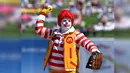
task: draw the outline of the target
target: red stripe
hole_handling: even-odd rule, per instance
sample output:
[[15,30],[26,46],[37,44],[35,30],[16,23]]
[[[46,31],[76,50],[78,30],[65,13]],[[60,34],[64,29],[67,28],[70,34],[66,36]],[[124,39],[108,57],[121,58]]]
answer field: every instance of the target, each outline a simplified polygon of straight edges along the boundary
[[56,37],[55,39],[60,40],[60,37]]
[[86,36],[81,36],[81,37],[75,42],[79,44],[79,43],[81,40],[82,39]]
[[70,48],[70,58],[72,58],[72,48]]
[[39,35],[43,34],[42,33],[43,26],[39,26],[41,27],[37,27],[36,26],[35,31],[40,30],[40,31],[36,33]]
[[63,54],[63,51],[61,51],[53,49],[52,52],[56,53]]
[[69,63],[76,67],[77,65],[73,62],[72,61]]
[[43,26],[38,26],[40,27],[35,27],[35,31],[41,28],[43,28]]
[[54,46],[58,46],[58,44],[54,42]]
[[92,49],[90,48],[96,45],[93,44],[89,46],[88,50],[90,51]]
[[51,56],[51,59],[57,60],[64,61],[64,58],[61,57]]
[[88,40],[89,41],[85,46],[86,49],[89,49],[87,47],[89,43],[92,43],[90,42],[92,41]]
[[38,20],[37,19],[36,24],[40,23],[44,23],[44,21],[42,20]]
[[58,67],[64,67],[64,64],[57,64],[50,62],[49,63],[50,65]]
[[46,28],[44,34],[45,32],[44,37],[45,38],[49,37],[48,36],[48,28]]
[[43,12],[40,12],[41,15],[47,15]]
[[62,47],[63,49],[64,45],[63,42],[62,44],[61,42],[60,47]]
[[64,41],[64,38],[62,38],[62,41]]
[[79,34],[83,34],[82,33],[79,33],[75,35],[78,36]]
[[81,44],[82,47],[84,47],[85,42],[88,40],[87,38],[83,40]]
[[39,32],[36,34],[41,35],[42,33],[42,27]]

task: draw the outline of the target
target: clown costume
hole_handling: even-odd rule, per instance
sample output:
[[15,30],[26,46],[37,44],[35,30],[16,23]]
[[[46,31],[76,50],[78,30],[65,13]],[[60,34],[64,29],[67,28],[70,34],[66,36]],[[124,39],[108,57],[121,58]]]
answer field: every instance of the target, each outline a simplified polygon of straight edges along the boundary
[[85,48],[87,50],[91,52],[100,52],[97,48],[92,42],[92,41],[87,38],[84,34],[76,30],[75,29],[73,26],[74,21],[74,17],[72,13],[68,10],[63,10],[59,13],[58,18],[58,22],[57,22],[60,27],[61,28],[57,29],[56,30],[45,27],[44,28],[44,23],[46,16],[46,14],[52,11],[52,7],[49,5],[41,11],[39,17],[38,15],[38,20],[37,20],[35,29],[36,33],[42,37],[43,38],[48,39],[50,40],[50,44],[49,44],[46,56],[44,60],[44,66],[43,64],[44,70],[47,64],[50,69],[50,73],[78,73],[79,61],[79,47],[81,46]]

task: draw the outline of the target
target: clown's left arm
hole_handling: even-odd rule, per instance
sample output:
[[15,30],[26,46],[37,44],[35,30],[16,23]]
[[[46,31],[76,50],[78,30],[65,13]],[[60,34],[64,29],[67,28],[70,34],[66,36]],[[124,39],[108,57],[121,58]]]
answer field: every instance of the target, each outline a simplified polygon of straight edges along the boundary
[[95,69],[100,69],[102,62],[103,57],[99,50],[98,49],[94,44],[95,43],[91,43],[93,42],[86,37],[85,36],[83,33],[77,32],[76,35],[76,44],[77,44],[87,49],[88,51],[92,52],[92,55],[90,57],[86,66],[86,68]]
[[76,39],[75,37],[76,44],[77,44],[83,47],[90,52],[95,52],[96,51],[100,52],[96,46],[95,46],[93,42],[92,44],[92,41],[87,38],[83,33],[77,31],[76,34]]

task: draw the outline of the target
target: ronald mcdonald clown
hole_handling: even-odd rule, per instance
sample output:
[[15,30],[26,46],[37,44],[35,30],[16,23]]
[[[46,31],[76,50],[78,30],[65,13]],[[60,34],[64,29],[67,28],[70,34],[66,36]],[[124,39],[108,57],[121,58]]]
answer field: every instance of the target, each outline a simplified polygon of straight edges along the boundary
[[38,17],[38,21],[37,19],[35,30],[38,35],[39,35],[43,38],[48,39],[50,40],[50,44],[49,44],[46,56],[44,60],[44,64],[43,66],[44,70],[47,64],[50,69],[50,73],[78,73],[79,61],[79,47],[81,46],[85,48],[87,50],[93,53],[94,52],[100,52],[94,44],[82,33],[76,30],[75,29],[73,26],[74,21],[74,17],[72,13],[68,10],[63,10],[59,13],[58,18],[58,24],[60,27],[60,29],[55,30],[48,28],[44,27],[44,25],[43,25],[45,20],[46,14],[52,11],[52,7],[49,5],[41,11],[39,16]]

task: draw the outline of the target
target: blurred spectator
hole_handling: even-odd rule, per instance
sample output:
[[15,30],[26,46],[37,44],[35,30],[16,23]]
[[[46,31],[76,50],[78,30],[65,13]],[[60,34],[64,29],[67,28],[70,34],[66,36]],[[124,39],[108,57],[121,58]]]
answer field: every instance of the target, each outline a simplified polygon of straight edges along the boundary
[[92,0],[92,7],[100,8],[101,4],[99,0]]
[[21,0],[21,7],[24,8],[32,8],[33,7],[32,4],[30,4],[29,0]]
[[121,5],[125,2],[122,0],[115,0],[114,4],[115,2],[115,5],[119,6],[117,5]]
[[63,1],[61,0],[56,0],[56,5],[58,8],[63,6]]
[[114,18],[115,20],[114,13],[114,6],[110,7],[108,9],[108,20],[109,22],[113,22],[114,24]]
[[114,30],[114,23],[112,22],[108,22],[108,16],[106,15],[102,15],[102,18],[101,16],[100,20],[98,24],[93,26],[95,31],[102,31],[100,30],[109,31]]
[[46,0],[40,0],[39,3],[39,7],[42,8],[43,8]]
[[36,24],[37,16],[36,14],[27,14],[23,13],[25,14],[21,14],[21,18],[20,31],[23,32],[24,32],[26,28],[31,27],[32,27]]
[[97,18],[99,19],[99,23],[93,26],[94,30],[97,31],[110,31],[114,30],[114,14],[112,6],[111,7],[107,7],[103,5],[100,5],[101,8],[98,7],[98,13],[99,13]]
[[122,0],[124,1],[116,0],[114,13],[115,17],[115,28],[118,29],[126,29],[130,28],[130,23],[129,18],[130,20],[129,14],[130,16],[130,9],[129,8],[130,4],[129,6],[130,1],[128,0],[124,0],[126,1]]
[[92,8],[91,5],[91,1],[87,1],[86,6],[85,14],[84,15],[90,16],[92,12],[91,13],[92,9],[91,11]]
[[[109,22],[109,18],[108,14],[103,14],[100,18],[99,23],[94,25],[93,28],[94,29],[93,36],[97,36],[97,34],[98,32],[96,31],[102,31],[102,36],[104,36],[104,31],[110,31],[114,30],[114,22],[110,21]],[[113,14],[113,16],[114,16],[114,15]]]
[[40,3],[39,2],[41,1],[37,0],[29,0],[33,7],[34,8],[38,8]]
[[51,0],[46,0],[45,3],[49,5],[51,5]]
[[126,16],[124,16],[124,12],[122,11],[125,11],[120,8],[116,8],[114,14],[115,12],[115,28],[118,29],[123,29],[130,28],[130,21],[129,20],[130,18]]
[[20,26],[21,24],[20,29],[21,33],[22,32],[27,28],[28,24],[31,20],[32,19],[32,15],[28,14],[21,14],[21,21]]
[[11,15],[8,16],[7,21],[8,22],[12,24],[19,22],[20,22],[20,18],[19,18],[21,14],[21,10],[20,12],[21,8],[17,7],[18,8],[14,8]]
[[78,9],[83,16],[84,12],[83,14],[84,5],[84,2],[82,0],[78,0],[76,3],[76,5]]
[[82,18],[82,16],[80,10],[78,8],[76,3],[71,3],[70,11],[73,13],[75,18],[74,23],[76,25],[81,26]]
[[[1,4],[0,5],[0,31],[3,31],[5,26],[7,23],[13,24],[19,21],[20,12],[20,8],[15,5]],[[10,24],[8,24],[8,25],[9,25]]]
[[103,30],[104,26],[105,27],[108,20],[108,17],[106,15],[102,15],[102,17],[100,19],[98,24],[96,25],[94,25],[94,30],[98,31]]
[[99,0],[92,0],[91,7],[92,5],[92,13],[97,13],[99,8],[101,8],[101,5]]

